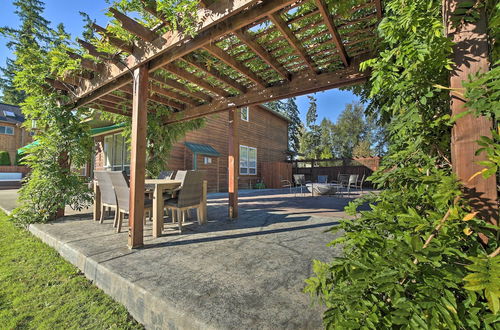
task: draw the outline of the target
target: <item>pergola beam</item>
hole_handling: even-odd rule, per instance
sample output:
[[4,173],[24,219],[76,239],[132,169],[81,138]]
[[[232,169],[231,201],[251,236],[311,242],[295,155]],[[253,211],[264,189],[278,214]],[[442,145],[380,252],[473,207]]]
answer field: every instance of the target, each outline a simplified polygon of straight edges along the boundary
[[381,0],[374,0],[375,5],[377,10],[377,17],[380,19],[382,19],[382,7]]
[[158,37],[156,33],[149,29],[145,27],[141,24],[115,9],[111,7],[109,10],[114,17],[119,21],[124,29],[142,39],[147,42],[152,42]]
[[133,45],[132,45],[127,42],[115,37],[108,31],[104,28],[100,26],[95,23],[92,23],[91,27],[97,32],[101,34],[104,38],[105,37],[110,44],[128,53],[132,54],[134,49]]
[[80,63],[83,68],[91,71],[97,73],[103,72],[104,70],[104,65],[100,63],[95,62],[85,58],[78,54],[68,51],[66,51],[69,57],[73,59],[77,59],[80,60]]
[[341,38],[333,20],[324,1],[325,0],[316,0],[316,4],[330,33],[337,48],[343,63],[345,67],[349,66],[349,59]]
[[[78,98],[73,106],[77,107],[91,101],[100,95],[105,94],[118,85],[130,82],[129,71],[135,69],[140,65],[149,62],[149,70],[153,71],[160,68],[164,65],[182,57],[225,35],[243,27],[274,12],[295,2],[297,0],[279,0],[267,1],[257,4],[257,0],[220,0],[212,4],[210,8],[201,10],[198,16],[203,18],[198,34],[187,41],[183,35],[168,33],[170,38],[159,38],[149,45],[137,41],[134,53],[125,60],[123,67],[112,63],[108,63],[105,73],[82,85],[77,92]],[[251,5],[255,5],[244,12],[241,11]],[[215,24],[219,22],[224,22],[224,24]]]
[[237,31],[236,30],[235,35],[255,53],[265,62],[279,74],[282,78],[286,80],[290,80],[290,74],[277,60],[273,58],[267,50],[266,50],[254,40],[252,38],[248,33],[241,29]]
[[231,96],[228,92],[221,88],[214,86],[207,82],[203,80],[203,78],[198,77],[182,68],[179,67],[172,63],[165,66],[162,68],[184,80],[188,81],[205,89],[212,92],[217,95],[224,97]]
[[237,61],[232,57],[225,52],[220,48],[214,45],[207,45],[203,48],[214,56],[246,77],[252,81],[256,84],[261,87],[266,87],[267,83],[259,77],[248,68],[241,63]]
[[82,47],[86,49],[89,54],[96,58],[100,58],[106,60],[114,61],[115,59],[115,55],[103,52],[98,51],[96,47],[93,45],[83,40],[79,39],[77,39],[77,41]]
[[187,97],[175,92],[166,89],[156,85],[152,84],[150,86],[151,91],[173,99],[175,99],[182,102],[183,103],[188,104],[192,106],[196,106],[200,104],[199,103]]
[[218,71],[210,67],[194,58],[194,56],[188,55],[182,58],[185,62],[195,67],[209,75],[225,84],[238,90],[243,93],[247,92],[247,88],[235,80],[226,75],[222,74]]
[[[245,94],[213,101],[212,103],[206,104],[193,108],[189,108],[170,118],[165,122],[168,124],[181,121],[189,120],[228,110],[234,107],[240,107],[256,105],[271,101],[325,90],[329,89],[349,86],[365,82],[369,76],[369,72],[360,72],[358,68],[361,61],[368,58],[366,55],[351,61],[350,67],[331,73],[323,73],[318,75],[312,76],[308,74],[301,76],[293,77],[292,82],[263,89],[255,89]],[[351,63],[356,62],[355,66]]]
[[287,24],[282,18],[279,13],[274,13],[270,15],[270,18],[274,24],[287,40],[289,44],[293,47],[295,51],[302,59],[306,63],[310,70],[313,74],[317,74],[318,70],[314,62],[307,54],[305,49],[295,35],[291,30]]
[[166,85],[183,92],[187,94],[191,97],[196,99],[203,100],[207,102],[211,102],[212,101],[212,97],[204,93],[197,91],[192,90],[188,88],[184,85],[180,83],[175,80],[168,78],[161,77],[153,74],[149,78],[164,85]]

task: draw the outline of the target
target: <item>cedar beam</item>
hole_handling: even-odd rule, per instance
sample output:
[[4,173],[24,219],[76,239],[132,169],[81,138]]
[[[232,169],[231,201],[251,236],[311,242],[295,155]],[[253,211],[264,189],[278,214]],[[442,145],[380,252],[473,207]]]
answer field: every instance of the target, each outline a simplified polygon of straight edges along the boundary
[[107,105],[101,103],[101,101],[96,101],[91,104],[88,105],[89,108],[93,108],[99,110],[108,112],[121,115],[128,116],[130,117],[131,116],[129,112],[126,112],[122,110],[118,109],[114,107],[111,107]]
[[339,33],[324,1],[325,0],[316,0],[316,4],[330,33],[337,48],[343,63],[345,67],[349,67],[349,59],[341,38]]
[[381,0],[374,0],[377,12],[377,17],[380,19],[382,19],[382,13],[383,15],[382,8]]
[[68,56],[73,59],[77,59],[81,61],[80,62],[83,68],[92,71],[96,73],[101,73],[104,69],[104,65],[95,62],[85,58],[78,54],[68,51],[67,52]]
[[295,51],[302,59],[306,63],[310,70],[314,74],[318,73],[316,66],[311,58],[307,54],[305,49],[295,35],[291,30],[287,24],[282,18],[279,13],[274,13],[270,15],[270,18],[274,24],[287,40],[289,44],[293,47]]
[[249,79],[261,87],[266,87],[267,83],[264,81],[249,69],[241,63],[237,61],[232,57],[225,52],[220,48],[214,45],[207,45],[203,48],[226,64],[242,74]]
[[[125,65],[121,66],[112,63],[108,63],[103,73],[89,82],[80,87],[77,92],[78,98],[69,107],[78,107],[93,100],[100,95],[105,94],[130,81],[129,72],[142,64],[149,63],[149,71],[155,71],[164,65],[182,57],[227,34],[244,27],[255,21],[266,17],[271,13],[296,2],[296,0],[278,0],[259,2],[255,0],[220,0],[215,2],[207,9],[200,9],[198,17],[201,18],[198,32],[193,38],[178,34],[168,33],[151,44],[139,40],[133,53],[124,60]],[[222,24],[216,23],[225,22]]]
[[238,90],[243,93],[247,92],[247,88],[235,80],[226,75],[221,74],[220,72],[210,67],[194,58],[192,55],[188,55],[182,58],[185,62],[195,67],[216,79]]
[[239,111],[235,108],[231,108],[229,111],[229,124],[228,169],[228,176],[229,208],[229,218],[233,219],[238,217],[238,188],[239,162]]
[[204,81],[203,78],[198,77],[191,73],[179,67],[172,63],[164,66],[163,69],[167,70],[180,78],[190,82],[212,92],[220,96],[227,97],[231,95],[226,91],[221,88],[214,86],[209,83]]
[[138,248],[143,246],[143,230],[145,178],[147,135],[147,112],[148,90],[148,67],[145,65],[134,70],[133,98],[132,117],[131,155],[130,170],[130,200],[128,248]]
[[97,48],[93,45],[83,40],[79,39],[77,39],[77,41],[81,46],[87,50],[89,54],[97,58],[101,58],[106,60],[110,60],[115,61],[114,57],[116,57],[112,54],[107,53],[98,51]]
[[155,33],[138,22],[130,18],[124,14],[115,9],[111,7],[109,10],[114,17],[119,21],[124,29],[137,36],[143,40],[148,42],[152,42],[154,40],[158,37]]
[[206,94],[199,91],[195,91],[190,89],[183,84],[180,83],[173,79],[161,77],[153,74],[149,78],[164,85],[166,85],[183,92],[189,95],[190,97],[208,102],[212,102],[212,97]]
[[157,8],[157,4],[155,0],[141,0],[144,9],[152,15],[159,19],[168,26],[171,26],[171,24],[165,17],[162,13],[158,12]]
[[234,107],[240,107],[256,105],[275,100],[312,93],[329,89],[349,86],[366,82],[369,76],[369,72],[359,72],[359,63],[370,57],[365,55],[352,59],[350,67],[331,73],[324,73],[313,76],[309,74],[293,77],[291,82],[263,89],[256,88],[245,94],[239,95],[232,97],[216,100],[211,103],[188,109],[168,119],[166,122],[168,124],[181,121],[189,120],[228,110]]
[[199,103],[187,97],[175,92],[166,89],[154,84],[151,84],[150,87],[151,91],[173,99],[175,99],[182,102],[183,103],[188,104],[192,106],[196,106],[200,104]]
[[[477,143],[481,136],[492,138],[491,130],[496,129],[491,119],[483,116],[476,116],[470,113],[463,117],[463,113],[468,111],[463,98],[458,97],[455,93],[451,93],[451,105],[452,115],[458,118],[455,122],[452,129],[451,146],[451,157],[454,172],[465,188],[465,192],[472,208],[479,212],[478,217],[494,225],[498,225],[499,216],[496,175],[492,175],[487,180],[480,175],[476,175],[473,179],[469,178],[486,168],[478,163],[487,160],[487,156],[484,152],[476,156],[476,152],[480,147]],[[448,16],[447,29],[448,34],[454,43],[454,53],[452,58],[456,65],[451,73],[450,86],[452,90],[463,89],[463,82],[469,81],[469,77],[479,73],[483,73],[489,71],[489,50],[485,8],[477,8],[479,18],[473,22],[465,22],[457,29],[449,18],[457,7],[464,0],[446,0],[444,4],[446,18]],[[481,234],[480,238],[487,244],[487,237]]]
[[160,104],[165,105],[180,111],[184,110],[186,108],[184,104],[177,102],[173,100],[162,97],[158,95],[149,95],[149,100]]
[[49,78],[45,78],[45,80],[49,85],[55,89],[65,91],[71,91],[70,87],[68,87],[68,84],[66,84],[57,80]]
[[92,23],[91,27],[100,34],[107,39],[110,44],[128,53],[132,54],[134,49],[132,45],[127,42],[115,37],[108,31],[104,28],[100,26],[95,23]]
[[266,50],[254,40],[252,38],[248,33],[241,29],[237,31],[236,30],[235,35],[254,52],[265,62],[272,68],[284,79],[290,81],[290,74],[277,60],[273,58],[267,50]]

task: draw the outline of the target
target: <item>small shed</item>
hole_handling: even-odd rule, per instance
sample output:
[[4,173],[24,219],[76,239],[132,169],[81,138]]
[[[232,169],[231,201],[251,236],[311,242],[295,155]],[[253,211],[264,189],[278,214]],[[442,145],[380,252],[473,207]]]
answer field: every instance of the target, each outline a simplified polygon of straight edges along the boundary
[[[219,158],[223,155],[210,145],[191,142],[184,142],[186,149],[186,156],[185,158],[186,168],[190,168],[194,170],[200,170],[205,172],[205,175],[209,185],[209,190],[220,192]],[[217,180],[213,181],[214,176]]]

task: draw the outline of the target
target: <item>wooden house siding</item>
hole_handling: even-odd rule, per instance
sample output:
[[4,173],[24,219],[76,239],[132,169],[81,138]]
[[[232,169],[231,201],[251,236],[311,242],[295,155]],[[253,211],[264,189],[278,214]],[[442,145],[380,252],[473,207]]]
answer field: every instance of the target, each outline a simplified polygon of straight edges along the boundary
[[[197,170],[205,171],[205,178],[208,182],[208,192],[227,191],[228,187],[228,164],[229,116],[228,111],[207,116],[205,125],[200,129],[187,133],[185,137],[173,146],[167,167],[172,170],[193,169],[193,154],[183,143],[190,142],[210,145],[220,153],[220,157],[197,155]],[[239,115],[240,125],[240,145],[257,148],[257,175],[239,175],[239,188],[252,188],[261,178],[262,162],[277,162],[286,160],[286,152],[288,148],[288,121],[266,109],[259,106],[251,106],[248,121],[243,121]],[[96,146],[95,169],[102,169],[104,161],[103,150],[104,135],[95,138]],[[204,164],[204,157],[212,158],[212,164]]]

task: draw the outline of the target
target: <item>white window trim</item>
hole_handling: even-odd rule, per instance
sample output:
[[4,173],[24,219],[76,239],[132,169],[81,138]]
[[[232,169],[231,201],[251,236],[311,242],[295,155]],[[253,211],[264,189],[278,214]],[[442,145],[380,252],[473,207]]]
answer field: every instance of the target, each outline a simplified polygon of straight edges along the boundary
[[[243,145],[240,145],[240,156],[239,171],[240,175],[254,176],[257,175],[257,171],[258,163],[257,158],[258,160],[257,149],[257,148],[247,146]],[[248,173],[243,173],[242,174],[241,159],[241,148],[246,148],[247,150],[247,155],[249,154],[248,151],[253,150],[255,150],[255,167],[252,167],[248,166],[249,160],[247,156],[247,166],[246,168]],[[249,170],[251,169],[255,169],[255,173],[249,173],[250,172]]]
[[[0,134],[5,135],[11,135],[11,136],[15,135],[14,128],[15,127],[3,125],[0,125],[0,127],[4,127],[5,129],[4,128],[4,133],[0,133]],[[11,133],[7,133],[7,129],[10,129],[11,131]]]
[[[242,107],[240,110],[241,120],[248,122],[249,122],[250,116],[250,109],[247,105],[247,107]],[[241,110],[246,109],[247,114],[247,118],[245,120],[243,117],[243,111]]]

